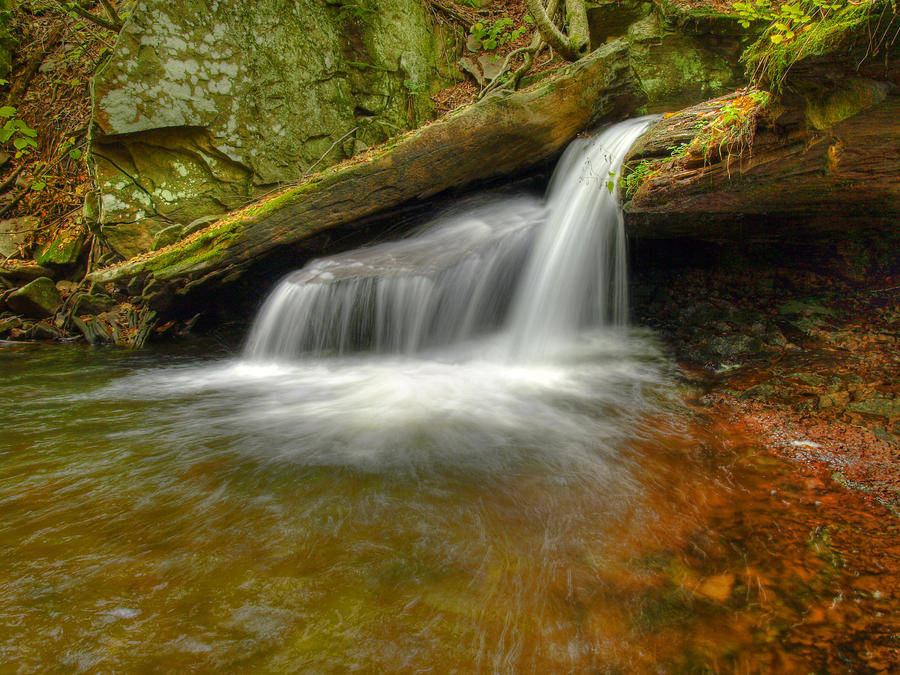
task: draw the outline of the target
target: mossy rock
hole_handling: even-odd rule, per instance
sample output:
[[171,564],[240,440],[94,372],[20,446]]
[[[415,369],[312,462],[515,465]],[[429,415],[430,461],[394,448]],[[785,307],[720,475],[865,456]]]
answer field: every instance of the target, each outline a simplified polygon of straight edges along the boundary
[[112,58],[93,80],[93,162],[100,195],[98,219],[111,246],[125,258],[150,249],[157,234],[169,226],[235,210],[281,183],[297,181],[311,167],[324,168],[395,134],[427,122],[434,117],[429,94],[448,80],[442,63],[457,61],[443,52],[454,42],[434,31],[422,3],[417,0],[366,0],[355,4],[323,0],[263,0],[253,3],[225,0],[212,4],[195,0],[178,3],[149,0],[139,3],[119,38]]
[[19,289],[7,297],[7,305],[14,311],[24,316],[40,319],[52,316],[59,307],[61,299],[53,280],[47,277],[40,277]]
[[723,55],[711,49],[694,37],[672,29],[660,20],[657,15],[652,14],[630,26],[627,36],[633,66],[649,99],[648,111],[654,112],[674,109],[728,92],[742,82],[741,71],[736,62],[731,62]]
[[49,242],[34,256],[36,262],[40,265],[71,265],[76,263],[84,250],[85,238],[84,234],[67,232],[60,235]]

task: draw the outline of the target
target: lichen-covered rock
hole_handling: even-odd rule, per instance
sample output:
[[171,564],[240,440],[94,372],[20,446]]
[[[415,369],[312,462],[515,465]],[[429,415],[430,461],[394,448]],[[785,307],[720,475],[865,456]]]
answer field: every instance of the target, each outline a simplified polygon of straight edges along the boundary
[[7,299],[7,305],[14,311],[24,316],[41,319],[51,316],[55,313],[60,304],[60,296],[52,279],[45,277],[40,277],[14,292]]
[[100,220],[106,240],[125,258],[150,249],[158,231],[237,208],[279,183],[296,180],[311,168],[321,169],[431,118],[430,91],[441,86],[440,53],[445,40],[431,25],[419,0],[363,0],[353,3],[330,0],[263,0],[259,2],[188,0],[178,3],[142,0],[120,35],[112,61],[98,73],[93,82],[94,170],[100,193]]
[[[627,34],[633,66],[649,99],[648,110],[657,111],[677,108],[725,93],[742,83],[742,67],[738,66],[738,50],[726,48],[728,42],[721,40],[702,40],[681,29],[676,31],[656,14],[651,14],[631,25]],[[711,46],[719,46],[717,51]]]

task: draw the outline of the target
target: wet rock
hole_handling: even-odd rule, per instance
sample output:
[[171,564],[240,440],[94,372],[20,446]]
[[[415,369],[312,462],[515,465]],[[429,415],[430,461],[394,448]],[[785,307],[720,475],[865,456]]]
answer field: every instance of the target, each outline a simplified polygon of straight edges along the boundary
[[767,399],[773,396],[777,392],[777,387],[771,383],[760,383],[744,391],[739,397],[743,399],[747,398],[758,399]]
[[34,323],[31,333],[31,338],[39,340],[55,340],[63,337],[64,333],[53,325],[45,321]]
[[761,348],[761,342],[758,338],[748,335],[732,335],[715,337],[710,340],[710,346],[712,353],[721,358],[729,360],[737,358],[742,354],[755,353],[759,352]]
[[846,391],[840,391],[825,395],[821,395],[818,400],[818,409],[842,408],[846,407],[850,401],[850,393]]
[[0,336],[7,334],[14,329],[19,329],[22,325],[22,319],[16,316],[8,316],[0,319]]
[[77,290],[79,285],[77,282],[66,280],[61,280],[56,283],[56,287],[58,292],[63,296],[68,296]]
[[695,590],[697,594],[717,602],[725,602],[730,598],[735,581],[735,576],[729,573],[705,578]]
[[77,298],[74,305],[76,314],[99,314],[108,311],[116,304],[114,300],[106,296],[84,293]]
[[52,279],[45,277],[40,277],[14,292],[7,299],[8,306],[14,311],[24,316],[35,318],[45,318],[53,315],[59,307],[61,299]]
[[813,387],[820,387],[824,385],[826,381],[825,378],[814,373],[800,372],[787,374],[787,377],[795,379],[808,386]]
[[627,35],[633,66],[648,96],[651,110],[665,110],[691,104],[699,100],[721,95],[743,82],[743,73],[735,58],[730,62],[721,54],[711,49],[695,37],[687,34],[681,30],[675,30],[654,13],[630,26]]
[[847,405],[847,410],[865,415],[883,418],[889,420],[900,416],[900,399],[890,398],[880,395],[867,400],[858,402],[852,402]]

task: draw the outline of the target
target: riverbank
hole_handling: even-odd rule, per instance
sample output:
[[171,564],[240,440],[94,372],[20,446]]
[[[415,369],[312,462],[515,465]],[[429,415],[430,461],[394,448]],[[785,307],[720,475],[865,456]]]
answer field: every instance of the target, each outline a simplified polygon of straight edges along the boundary
[[649,244],[636,245],[635,311],[639,322],[659,332],[689,380],[699,388],[695,403],[760,437],[772,453],[820,468],[836,482],[861,491],[897,512],[900,500],[900,275],[890,237],[880,238],[877,233],[857,232],[842,239],[800,242],[778,248],[699,245],[663,247],[651,253]]

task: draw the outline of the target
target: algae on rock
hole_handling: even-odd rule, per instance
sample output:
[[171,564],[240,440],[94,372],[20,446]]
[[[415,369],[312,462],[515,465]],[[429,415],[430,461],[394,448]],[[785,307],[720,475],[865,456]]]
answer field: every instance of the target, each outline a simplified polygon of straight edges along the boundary
[[434,31],[418,0],[364,0],[356,4],[330,0],[264,0],[257,2],[187,0],[181,3],[141,0],[120,36],[112,60],[93,80],[93,169],[100,193],[100,222],[110,246],[125,258],[150,249],[159,230],[238,208],[278,184],[295,181],[311,168],[321,169],[405,130],[417,127],[433,117],[429,93],[445,84],[446,69],[441,67],[442,34]]

